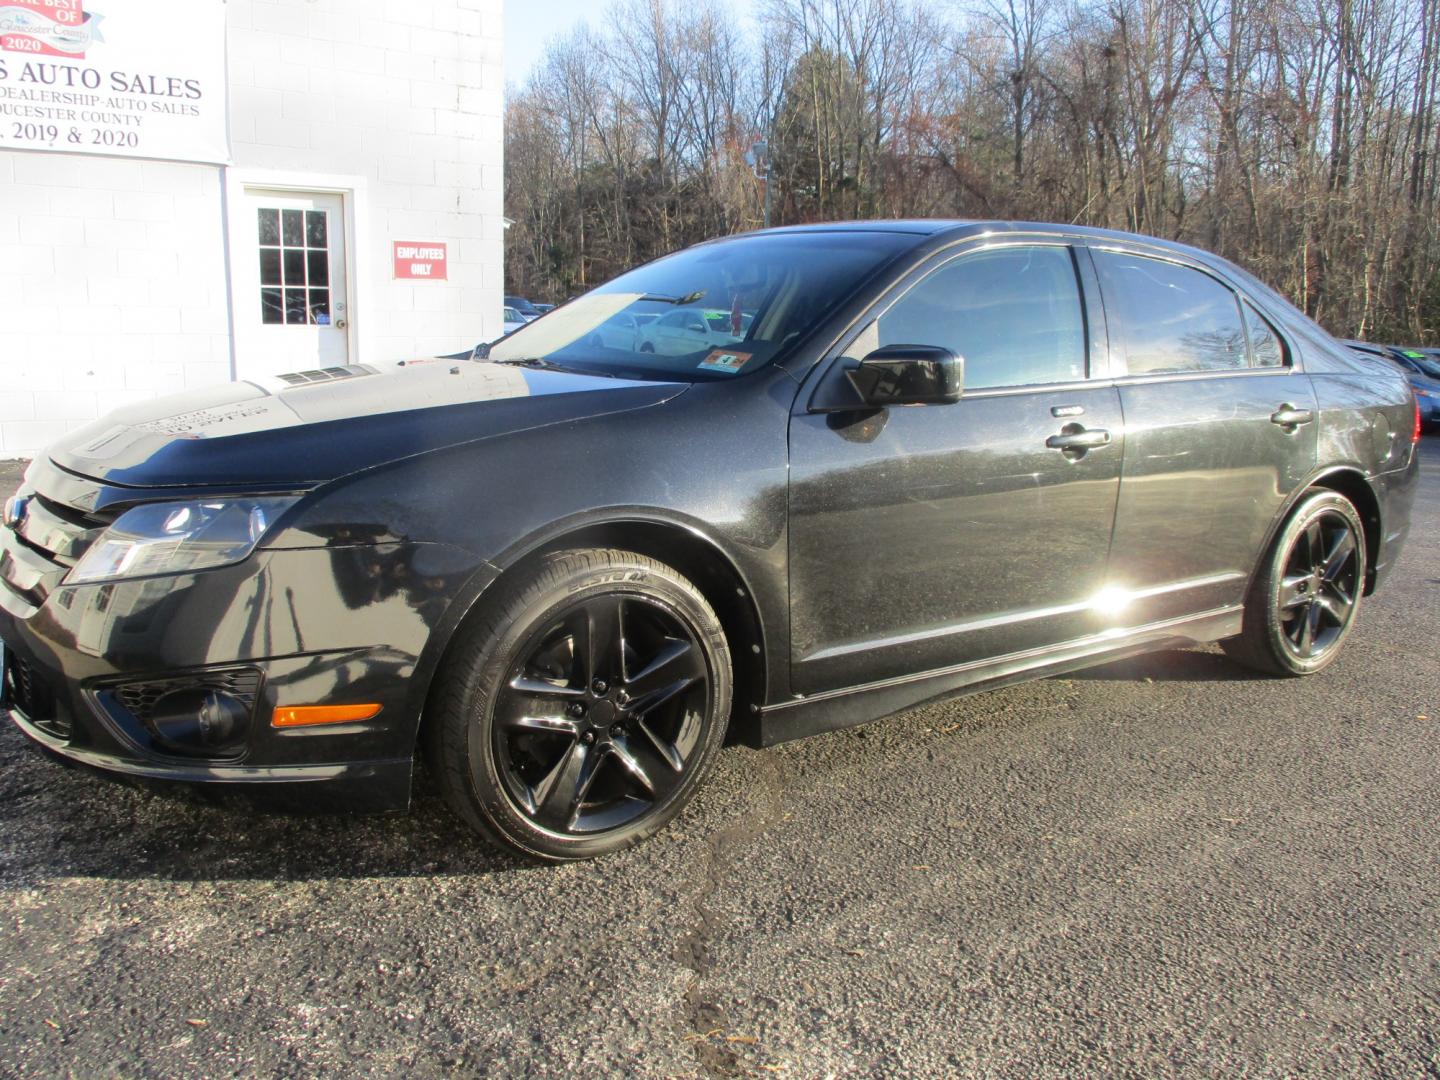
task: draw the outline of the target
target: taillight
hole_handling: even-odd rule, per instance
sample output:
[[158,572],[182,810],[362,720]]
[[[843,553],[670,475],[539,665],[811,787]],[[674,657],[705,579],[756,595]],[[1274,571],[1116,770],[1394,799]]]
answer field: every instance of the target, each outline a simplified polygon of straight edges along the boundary
[[1412,392],[1414,408],[1414,420],[1412,434],[1412,445],[1417,445],[1421,442],[1422,428],[1421,410],[1418,395]]

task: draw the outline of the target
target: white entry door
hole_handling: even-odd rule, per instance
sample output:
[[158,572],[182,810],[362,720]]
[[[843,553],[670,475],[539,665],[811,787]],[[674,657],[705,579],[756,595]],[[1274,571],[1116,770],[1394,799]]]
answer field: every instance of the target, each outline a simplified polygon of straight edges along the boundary
[[237,262],[250,285],[237,289],[236,340],[237,377],[245,379],[348,364],[349,352],[345,209],[343,197],[338,194],[245,188],[247,233],[231,239],[238,246],[244,244]]

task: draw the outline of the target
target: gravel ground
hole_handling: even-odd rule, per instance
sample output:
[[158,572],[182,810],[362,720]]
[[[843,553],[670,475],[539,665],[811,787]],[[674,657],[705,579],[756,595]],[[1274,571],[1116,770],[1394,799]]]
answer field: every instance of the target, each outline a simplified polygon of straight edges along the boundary
[[1385,592],[1369,600],[1345,654],[1326,674],[1300,682],[1253,677],[1210,649],[1165,653],[910,712],[875,725],[762,752],[730,748],[700,798],[664,836],[619,857],[554,869],[523,866],[473,840],[426,790],[408,815],[290,817],[189,790],[127,786],[48,760],[6,724],[0,732],[0,1072],[9,1075],[500,1075],[1075,1076],[1440,1076],[1440,657],[1440,440],[1430,438],[1411,545]]

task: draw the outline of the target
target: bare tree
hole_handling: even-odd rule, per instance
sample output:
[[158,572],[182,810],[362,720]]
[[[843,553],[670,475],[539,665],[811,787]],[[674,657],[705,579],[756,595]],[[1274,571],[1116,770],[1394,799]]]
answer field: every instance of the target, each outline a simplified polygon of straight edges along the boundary
[[777,221],[905,215],[1025,217],[1125,228],[1201,243],[1252,268],[1335,331],[1425,342],[1440,340],[1440,0],[759,0],[754,19],[742,24],[726,4],[672,0],[612,0],[597,32],[581,31],[555,43],[507,108],[508,278],[515,288],[556,299],[685,243],[758,224],[763,190],[742,159],[751,141],[767,137],[774,155],[774,204]]

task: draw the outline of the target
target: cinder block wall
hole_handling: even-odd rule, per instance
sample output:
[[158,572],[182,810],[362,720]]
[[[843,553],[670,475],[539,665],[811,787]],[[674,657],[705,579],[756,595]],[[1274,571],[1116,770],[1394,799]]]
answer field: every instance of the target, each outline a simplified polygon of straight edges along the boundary
[[[232,156],[234,169],[362,177],[365,249],[353,252],[356,360],[369,363],[456,350],[501,333],[502,253],[502,0],[229,0],[227,7]],[[222,169],[209,165],[0,150],[0,457],[25,456],[119,404],[232,377],[230,291]],[[392,240],[439,240],[450,245],[447,283],[391,280]]]

